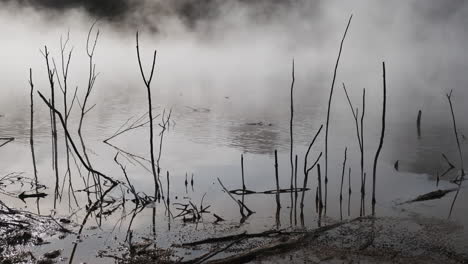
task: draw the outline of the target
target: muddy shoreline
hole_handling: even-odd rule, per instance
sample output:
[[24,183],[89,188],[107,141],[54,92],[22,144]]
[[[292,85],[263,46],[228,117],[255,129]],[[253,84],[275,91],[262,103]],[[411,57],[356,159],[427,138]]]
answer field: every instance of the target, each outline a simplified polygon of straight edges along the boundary
[[[468,263],[468,256],[462,245],[458,244],[457,235],[464,227],[451,221],[425,217],[411,212],[399,217],[363,217],[342,221],[336,221],[315,229],[291,228],[266,230],[258,233],[242,232],[234,228],[228,229],[224,232],[216,232],[211,236],[197,240],[189,236],[165,248],[158,247],[155,241],[146,238],[145,234],[132,233],[130,239],[118,247],[95,252],[97,259],[110,259],[117,263],[264,263],[356,263]],[[68,253],[59,249],[40,254],[35,253],[36,248],[51,243],[55,239],[63,239],[68,236],[77,236],[78,225],[70,222],[66,219],[38,215],[10,209],[1,215],[2,224],[0,228],[0,263],[64,263],[69,261]],[[75,243],[81,243],[78,239]]]

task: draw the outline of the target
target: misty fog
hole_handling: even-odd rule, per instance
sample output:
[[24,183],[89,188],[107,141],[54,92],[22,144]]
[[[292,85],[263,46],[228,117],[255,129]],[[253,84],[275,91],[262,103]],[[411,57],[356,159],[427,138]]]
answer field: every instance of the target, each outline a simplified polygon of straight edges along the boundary
[[[448,110],[444,94],[452,89],[457,97],[459,112],[464,105],[467,66],[465,23],[468,10],[464,1],[424,1],[418,0],[401,2],[365,1],[204,1],[197,3],[189,1],[142,1],[135,0],[98,3],[84,1],[46,2],[37,1],[3,2],[1,12],[0,29],[4,36],[0,53],[3,62],[1,66],[2,93],[0,110],[17,119],[28,118],[23,112],[28,103],[22,100],[27,88],[28,69],[32,67],[37,89],[47,92],[44,58],[39,51],[47,44],[53,55],[58,60],[60,38],[66,38],[68,31],[73,51],[70,73],[70,86],[85,87],[87,70],[85,47],[88,29],[95,20],[100,31],[95,60],[99,74],[93,101],[98,102],[97,111],[103,115],[112,114],[105,102],[113,102],[112,97],[127,107],[126,112],[141,110],[132,103],[143,99],[145,94],[137,64],[135,46],[135,31],[140,31],[144,63],[150,63],[152,49],[157,49],[156,75],[153,94],[157,103],[168,106],[216,107],[240,115],[247,112],[257,116],[269,116],[276,122],[286,122],[288,111],[270,105],[287,100],[292,58],[296,64],[297,110],[304,120],[314,112],[323,113],[340,38],[349,16],[354,15],[353,23],[345,46],[338,73],[337,98],[334,102],[338,119],[348,119],[348,107],[339,86],[345,82],[355,102],[359,98],[362,88],[367,88],[370,108],[378,107],[381,82],[380,62],[386,60],[388,69],[389,99],[389,121],[399,123],[413,123],[419,108],[424,110],[424,122],[435,134],[448,133]],[[395,132],[402,143],[409,141],[406,133],[399,129]],[[119,3],[125,6],[109,8]]]

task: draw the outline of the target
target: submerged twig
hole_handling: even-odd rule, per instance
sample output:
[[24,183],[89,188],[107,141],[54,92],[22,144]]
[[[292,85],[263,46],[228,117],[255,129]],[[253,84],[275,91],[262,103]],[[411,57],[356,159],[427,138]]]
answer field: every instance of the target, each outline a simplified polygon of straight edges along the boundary
[[0,138],[1,141],[5,141],[1,143],[0,146],[1,147],[2,147],[7,144],[13,141],[14,141],[15,138],[13,137],[4,137]]

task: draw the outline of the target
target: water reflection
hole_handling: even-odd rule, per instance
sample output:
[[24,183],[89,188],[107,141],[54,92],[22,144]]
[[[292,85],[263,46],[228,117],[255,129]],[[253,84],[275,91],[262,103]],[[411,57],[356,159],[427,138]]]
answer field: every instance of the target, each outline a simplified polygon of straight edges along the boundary
[[242,124],[234,125],[229,127],[227,132],[228,134],[227,136],[228,146],[236,148],[245,153],[263,154],[267,154],[269,155],[274,152],[274,150],[278,148],[280,144],[279,140],[280,138],[279,133],[272,124],[254,123],[244,123]]
[[[459,164],[459,160],[455,138],[451,125],[447,120],[437,121],[439,120],[428,120],[425,126],[421,127],[421,136],[417,135],[416,122],[413,127],[400,127],[392,139],[394,144],[391,149],[394,162],[398,161],[398,170],[421,174],[429,174],[431,179],[435,180],[437,173],[442,174],[450,166],[449,162],[456,165]],[[468,153],[466,147],[466,140],[461,140],[463,153]],[[448,177],[449,180],[453,174],[452,172]],[[447,161],[444,157],[444,154],[447,158]]]

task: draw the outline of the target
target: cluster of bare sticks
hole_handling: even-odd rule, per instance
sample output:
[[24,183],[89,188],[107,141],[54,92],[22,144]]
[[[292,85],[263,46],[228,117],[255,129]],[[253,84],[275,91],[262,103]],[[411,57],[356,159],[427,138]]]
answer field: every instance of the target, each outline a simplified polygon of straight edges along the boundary
[[[241,154],[241,176],[242,184],[241,189],[237,189],[227,190],[219,179],[219,183],[238,205],[242,216],[241,221],[245,221],[245,209],[249,214],[254,212],[245,205],[244,196],[254,194],[275,194],[277,208],[276,215],[278,224],[281,207],[281,193],[291,193],[291,201],[290,222],[297,224],[298,191],[303,193],[299,204],[301,221],[303,222],[303,213],[305,196],[305,192],[309,190],[308,186],[309,176],[315,167],[317,175],[315,199],[316,210],[319,215],[326,214],[328,190],[328,133],[330,125],[330,115],[334,88],[337,76],[338,67],[343,49],[344,42],[352,20],[352,14],[349,19],[340,44],[338,56],[335,64],[329,98],[325,127],[325,148],[323,152],[319,152],[312,165],[309,165],[309,157],[314,144],[319,136],[324,125],[321,125],[308,147],[304,159],[304,171],[303,186],[298,188],[297,179],[297,164],[298,156],[294,150],[294,96],[295,74],[295,64],[293,59],[291,75],[292,79],[290,87],[290,112],[289,129],[290,143],[289,150],[290,176],[290,187],[286,189],[280,187],[278,164],[278,153],[276,149],[274,154],[275,160],[274,164],[275,174],[276,190],[259,191],[248,189],[245,184],[244,163],[244,156]],[[359,108],[355,108],[352,103],[345,85],[343,82],[343,89],[350,107],[355,125],[360,155],[361,193],[361,197],[360,216],[366,215],[365,208],[366,179],[365,164],[364,130],[365,110],[365,89],[363,89],[361,114],[359,114]],[[379,144],[375,154],[373,165],[372,206],[372,213],[375,215],[377,166],[385,135],[386,107],[386,79],[385,62],[382,63],[383,73],[382,126]],[[348,147],[345,147],[344,158],[341,174],[341,180],[339,196],[340,204],[340,209],[343,199],[343,190],[347,160]],[[348,216],[350,211],[351,183],[351,168],[349,165],[348,172]],[[322,173],[320,161],[323,153],[325,153],[324,168],[324,177],[322,180]],[[242,195],[241,201],[235,198],[231,194]]]
[[[155,67],[156,51],[154,55],[150,76],[147,80],[141,64],[138,41],[138,32],[136,42],[137,57],[148,94],[148,112],[136,118],[130,118],[111,136],[103,141],[117,151],[113,161],[119,166],[126,181],[120,181],[97,170],[94,165],[88,153],[93,151],[87,147],[83,129],[85,118],[96,105],[91,103],[92,94],[99,74],[94,60],[100,32],[96,27],[97,21],[89,29],[86,40],[86,52],[88,59],[88,78],[83,92],[84,96],[80,98],[79,86],[75,86],[74,90],[70,91],[69,70],[73,55],[73,49],[70,45],[70,34],[60,38],[60,50],[58,64],[46,45],[41,51],[46,64],[50,98],[46,97],[42,91],[37,90],[39,97],[49,109],[50,113],[52,148],[52,167],[55,176],[54,197],[54,209],[61,200],[64,192],[68,193],[68,203],[71,209],[73,203],[79,207],[79,200],[76,195],[77,192],[86,192],[87,201],[86,212],[77,235],[81,235],[83,228],[90,216],[95,215],[100,226],[103,217],[110,215],[125,204],[125,190],[133,195],[132,201],[136,204],[136,208],[132,211],[132,219],[148,205],[164,198],[161,179],[161,160],[163,148],[164,136],[170,128],[172,110],[163,110],[161,114],[154,115],[151,97],[151,84]],[[109,141],[123,134],[139,128],[149,126],[150,136],[150,159],[127,152],[114,145],[110,144]],[[126,158],[129,163],[138,164],[153,173],[155,188],[155,195],[151,196],[138,192],[131,181],[124,164],[119,160],[119,156]],[[29,70],[30,100],[30,145],[33,165],[35,193],[20,193],[21,198],[42,197],[43,193],[39,192],[38,175],[34,145],[34,98],[35,86],[33,82],[33,69]],[[79,139],[75,139],[69,125],[75,105],[79,106],[79,113],[77,133]],[[157,156],[154,144],[154,120],[160,116],[162,121],[158,123],[159,129],[159,144]],[[61,168],[59,164],[59,149],[63,146],[65,150],[65,162],[64,177],[60,175]],[[122,198],[118,199],[109,197],[110,193],[116,190],[116,186],[121,186]],[[167,172],[167,183],[168,189],[167,200],[162,200],[169,212],[169,172]],[[58,109],[57,104],[59,97],[57,93],[57,85],[61,91],[63,109]],[[77,182],[74,177],[81,178],[84,188],[76,188]],[[0,147],[14,140],[14,138],[0,138],[3,142]],[[59,145],[59,130],[63,132],[64,145]],[[70,259],[72,261],[77,245],[75,243]],[[72,169],[72,160],[76,168]],[[148,163],[151,169],[147,169]]]

